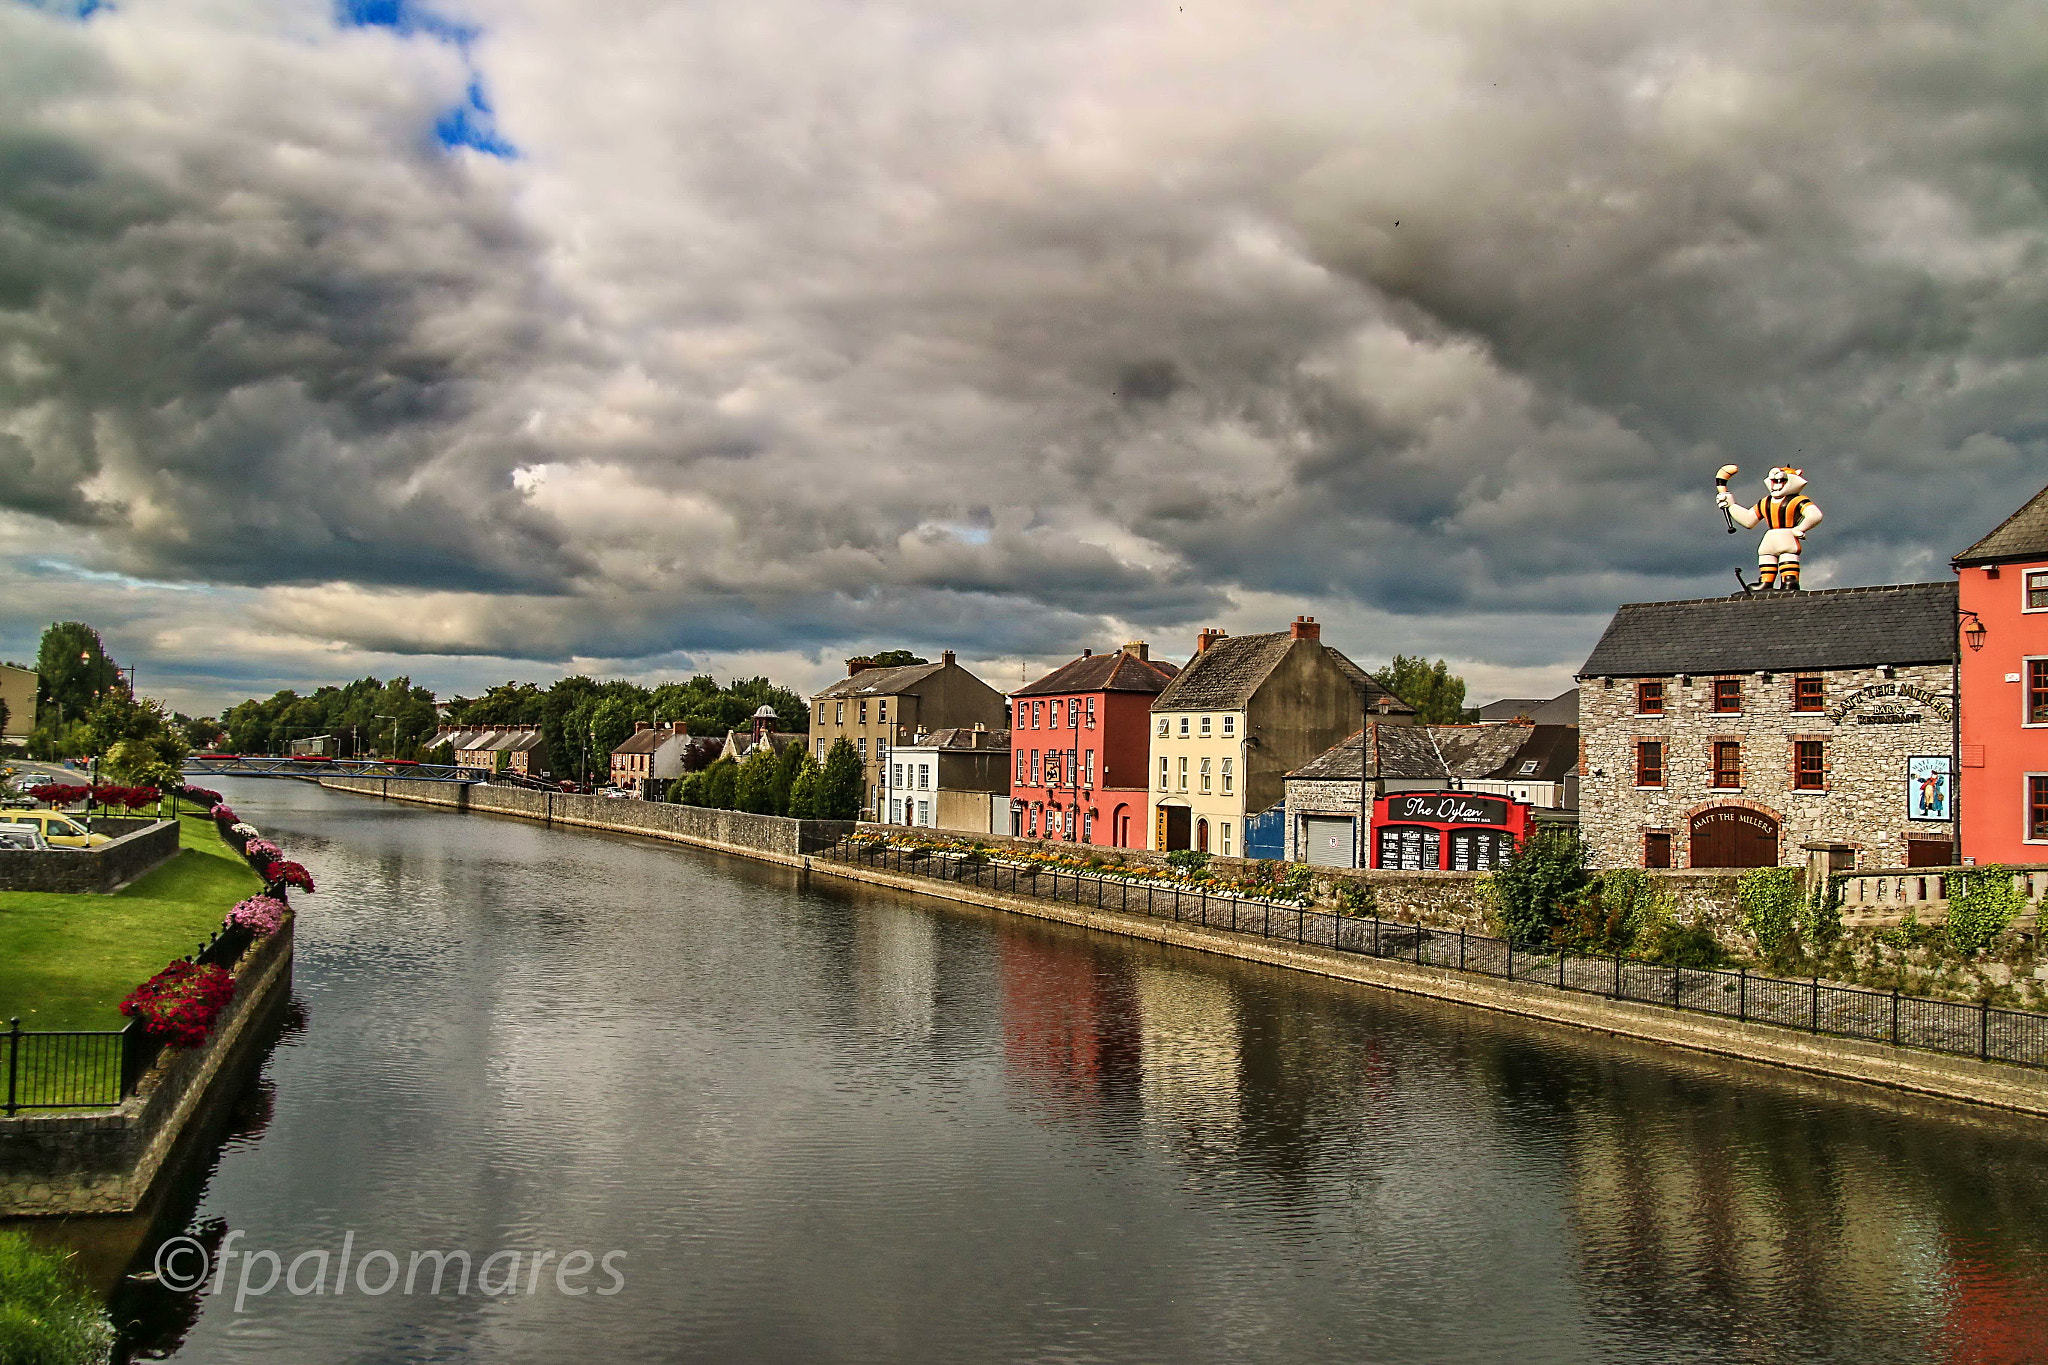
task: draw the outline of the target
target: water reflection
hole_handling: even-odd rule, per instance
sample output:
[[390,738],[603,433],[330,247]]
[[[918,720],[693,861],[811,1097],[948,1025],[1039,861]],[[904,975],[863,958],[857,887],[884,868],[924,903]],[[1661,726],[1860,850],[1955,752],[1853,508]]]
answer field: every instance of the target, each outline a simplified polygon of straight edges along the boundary
[[368,803],[283,784],[235,794],[306,856],[324,890],[301,930],[300,988],[313,1004],[300,1043],[279,1052],[257,1105],[268,1117],[228,1144],[193,1216],[205,1236],[239,1228],[250,1246],[386,1245],[626,1247],[629,1285],[615,1300],[268,1299],[241,1318],[210,1300],[158,1308],[154,1349],[206,1361],[565,1360],[600,1350],[623,1359],[1356,1361],[1815,1360],[1975,1362],[2048,1359],[2048,1149],[2041,1132],[1280,972],[613,838]]

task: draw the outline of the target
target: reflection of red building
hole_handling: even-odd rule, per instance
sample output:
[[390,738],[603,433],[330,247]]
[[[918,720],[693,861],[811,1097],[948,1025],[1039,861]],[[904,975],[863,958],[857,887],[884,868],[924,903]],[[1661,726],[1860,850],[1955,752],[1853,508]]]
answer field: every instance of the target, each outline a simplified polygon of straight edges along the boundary
[[1001,938],[998,961],[1007,1070],[1012,1078],[1049,1099],[1075,1099],[1101,1093],[1116,1076],[1136,1077],[1142,1054],[1136,999],[1129,978],[1080,944],[1011,933]]
[[1487,871],[1500,866],[1532,826],[1532,806],[1502,797],[1460,791],[1389,793],[1372,803],[1372,866],[1379,869]]
[[1178,672],[1174,664],[1150,660],[1144,643],[1134,642],[1111,654],[1085,654],[1011,695],[1012,725],[1011,834],[1117,847],[1145,847],[1150,704]]
[[1992,532],[1955,558],[1961,624],[1969,647],[1960,651],[1960,854],[1979,863],[2048,862],[2048,490],[2044,490]]
[[1956,1365],[2035,1365],[2048,1358],[2048,1291],[2039,1279],[2021,1278],[1959,1255],[1949,1262],[1947,1309],[1930,1349],[1930,1358]]

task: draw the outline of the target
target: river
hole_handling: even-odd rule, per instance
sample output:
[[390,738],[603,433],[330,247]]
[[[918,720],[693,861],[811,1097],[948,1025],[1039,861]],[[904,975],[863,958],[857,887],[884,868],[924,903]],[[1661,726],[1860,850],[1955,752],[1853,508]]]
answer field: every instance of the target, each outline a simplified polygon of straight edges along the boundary
[[[130,1280],[115,1300],[137,1350],[192,1361],[1222,1362],[2037,1361],[2048,1358],[2048,1130],[1198,954],[864,888],[677,847],[389,804],[284,781],[240,780],[227,799],[315,873],[320,893],[300,898],[295,1014],[230,1136],[165,1229],[232,1252],[218,1294],[200,1297]],[[432,1257],[379,1294],[387,1270],[459,1248],[494,1281],[431,1293]]]

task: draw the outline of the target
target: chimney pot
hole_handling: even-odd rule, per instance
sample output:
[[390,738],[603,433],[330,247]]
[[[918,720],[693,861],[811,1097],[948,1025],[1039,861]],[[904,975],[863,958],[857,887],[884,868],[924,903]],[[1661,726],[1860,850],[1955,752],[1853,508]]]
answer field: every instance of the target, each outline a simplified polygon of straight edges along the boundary
[[1320,640],[1320,626],[1312,616],[1297,616],[1290,628],[1291,638],[1298,640]]
[[636,721],[635,728],[636,733],[647,731],[651,728],[651,722],[645,721]]

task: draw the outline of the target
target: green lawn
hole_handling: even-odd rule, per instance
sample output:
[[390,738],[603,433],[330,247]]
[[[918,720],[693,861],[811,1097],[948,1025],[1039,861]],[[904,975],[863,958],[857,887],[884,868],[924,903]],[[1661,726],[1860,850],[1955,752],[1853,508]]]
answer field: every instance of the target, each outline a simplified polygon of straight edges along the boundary
[[0,1028],[9,1017],[20,1016],[23,1029],[115,1029],[125,1024],[116,1007],[129,992],[177,957],[190,953],[218,927],[231,905],[261,890],[261,880],[221,840],[211,820],[203,816],[183,816],[180,854],[114,895],[35,893],[0,893]]

